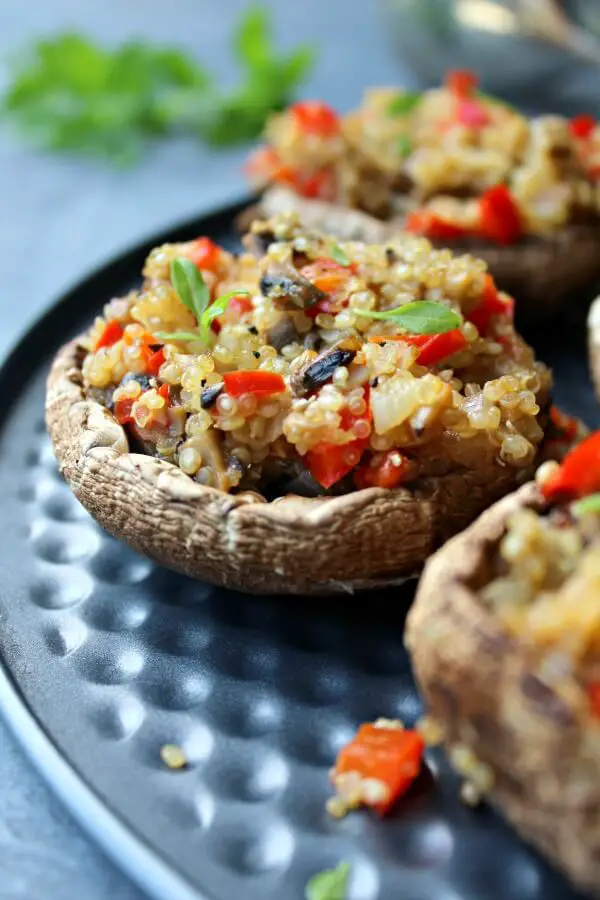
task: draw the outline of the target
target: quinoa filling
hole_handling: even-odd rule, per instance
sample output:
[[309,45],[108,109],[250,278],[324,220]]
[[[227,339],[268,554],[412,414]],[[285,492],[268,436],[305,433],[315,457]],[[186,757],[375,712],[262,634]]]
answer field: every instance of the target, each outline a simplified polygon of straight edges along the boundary
[[422,477],[480,467],[484,461],[496,460],[502,466],[525,467],[534,460],[543,437],[540,421],[549,402],[551,376],[512,327],[513,299],[497,290],[482,261],[432,248],[426,239],[403,235],[381,246],[337,242],[331,237],[303,229],[294,215],[255,224],[245,240],[247,251],[236,257],[207,238],[155,248],[145,263],[142,288],[109,302],[84,339],[83,379],[87,394],[110,409],[126,430],[132,448],[173,462],[197,482],[227,491],[260,490],[268,495],[336,493],[362,488],[413,485]]
[[528,119],[519,111],[477,90],[476,78],[470,72],[450,72],[443,87],[417,94],[388,87],[368,90],[360,107],[342,117],[321,101],[298,103],[269,119],[265,135],[268,144],[253,154],[247,166],[249,179],[259,190],[272,183],[286,186],[303,196],[338,203],[384,220],[403,216],[408,230],[445,242],[467,238],[508,245],[528,236],[548,236],[570,223],[599,223],[600,130],[592,116],[582,116],[569,120],[555,115]]

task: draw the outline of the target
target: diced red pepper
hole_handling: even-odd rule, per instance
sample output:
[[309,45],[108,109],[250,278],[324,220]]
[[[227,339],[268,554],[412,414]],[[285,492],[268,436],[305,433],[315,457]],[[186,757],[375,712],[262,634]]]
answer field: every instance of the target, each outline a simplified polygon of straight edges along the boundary
[[[337,482],[357,466],[369,443],[369,437],[354,440],[343,444],[321,444],[309,451],[304,458],[307,467],[314,479],[320,484],[327,489]],[[369,405],[369,389],[367,386],[364,390],[364,398],[367,408],[363,414],[355,415],[345,406],[340,413],[340,426],[342,430],[349,431],[358,419],[365,419],[370,421],[372,415]]]
[[213,272],[217,269],[221,258],[221,248],[208,237],[199,237],[192,245],[187,254],[188,258],[200,269]]
[[133,404],[134,404],[137,398],[124,398],[114,403],[113,412],[116,419],[122,425],[128,424],[134,421],[131,414]]
[[520,212],[509,190],[506,185],[500,184],[491,188],[479,197],[480,233],[491,241],[500,245],[507,245],[515,242],[521,237],[523,230]]
[[336,182],[334,174],[331,169],[325,168],[309,176],[293,175],[292,181],[298,192],[305,197],[326,200],[331,200],[335,199],[336,193]]
[[124,330],[120,323],[114,319],[110,319],[106,324],[102,332],[95,345],[94,350],[96,351],[104,347],[112,346],[114,344],[123,337]]
[[596,126],[596,120],[592,115],[582,114],[570,119],[569,126],[573,138],[584,140],[589,138],[593,132]]
[[593,493],[600,491],[600,430],[588,437],[567,453],[559,468],[542,484],[541,491],[546,500],[553,501],[581,498]]
[[498,316],[503,316],[512,320],[514,313],[514,300],[506,295],[501,296],[497,289],[493,279],[491,275],[486,274],[483,294],[482,299],[477,307],[468,314],[467,319],[476,326],[480,334],[484,336],[488,334],[490,324],[493,317]]
[[290,109],[302,131],[307,134],[312,134],[327,138],[336,135],[339,130],[339,118],[336,112],[328,105],[320,101],[304,101],[293,104]]
[[371,461],[360,466],[354,476],[355,485],[360,489],[368,487],[377,487],[392,489],[407,481],[414,469],[409,459],[396,450],[391,450],[380,455],[375,464]]
[[259,148],[250,155],[244,167],[244,171],[246,175],[251,181],[255,181],[261,184],[268,181],[277,180],[277,173],[284,168],[276,151],[273,146],[267,145]]
[[473,233],[471,230],[461,225],[444,219],[437,214],[426,209],[421,209],[410,212],[405,221],[405,230],[414,234],[422,235],[434,240],[446,240],[450,241],[463,238]]
[[477,76],[474,72],[467,70],[452,70],[447,73],[445,81],[446,87],[458,98],[463,99],[471,97],[478,84],[478,80]]
[[319,301],[311,307],[303,311],[310,318],[314,318],[321,313],[331,314],[339,310],[340,304],[336,295],[345,287],[351,274],[357,270],[355,264],[346,267],[328,258],[318,258],[300,270],[301,274],[310,281],[315,287],[329,295],[324,299]]
[[432,366],[468,347],[468,342],[461,330],[458,328],[441,334],[431,335],[378,335],[369,337],[369,342],[378,343],[384,343],[388,341],[400,341],[421,348],[416,362],[424,366]]
[[147,374],[157,376],[160,368],[165,360],[164,348],[161,348],[154,352],[152,354],[149,358],[146,367]]
[[252,298],[244,294],[234,296],[230,299],[224,312],[218,319],[212,319],[211,327],[216,324],[217,327],[213,329],[215,333],[219,333],[223,324],[234,324],[239,322],[242,317],[253,310]]
[[589,700],[590,710],[595,717],[600,718],[600,682],[589,682],[586,687],[586,692]]
[[477,129],[482,128],[490,124],[491,119],[489,114],[483,105],[475,100],[460,100],[457,106],[456,114],[456,118],[460,125],[470,128]]
[[170,398],[170,389],[168,384],[164,383],[157,389],[157,393],[162,397],[168,402]]
[[389,792],[385,801],[368,804],[381,815],[385,815],[408,789],[420,773],[425,743],[419,732],[415,730],[406,730],[381,727],[371,724],[365,724],[360,727],[357,736],[341,750],[337,758],[333,772],[333,781],[337,776],[354,771],[366,779],[374,779],[383,783]]
[[285,381],[280,374],[264,370],[237,370],[223,375],[226,392],[233,397],[238,397],[244,394],[249,393],[260,398],[284,392],[286,388]]

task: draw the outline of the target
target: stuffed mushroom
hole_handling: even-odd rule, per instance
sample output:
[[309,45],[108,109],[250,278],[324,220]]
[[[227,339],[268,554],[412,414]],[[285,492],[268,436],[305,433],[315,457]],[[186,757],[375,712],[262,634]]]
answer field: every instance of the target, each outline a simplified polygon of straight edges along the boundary
[[580,116],[570,121],[555,115],[529,119],[500,101],[477,91],[476,79],[469,72],[451,72],[444,87],[419,94],[393,89],[370,89],[359,109],[340,117],[324,103],[300,102],[272,118],[266,130],[267,146],[254,153],[247,168],[252,185],[265,192],[260,203],[263,214],[272,215],[284,209],[296,209],[307,224],[317,224],[344,237],[380,241],[401,228],[427,237],[437,245],[472,252],[486,261],[499,286],[518,298],[521,319],[547,318],[569,299],[590,287],[600,275],[600,260],[596,248],[600,233],[598,178],[600,171],[600,130],[590,116]]
[[444,740],[451,762],[465,779],[465,797],[472,801],[487,794],[522,835],[562,868],[578,886],[599,895],[600,882],[600,493],[600,435],[597,431],[569,452],[561,464],[544,462],[534,481],[498,503],[429,560],[408,618],[405,641],[412,657],[415,674],[430,715],[430,735]]
[[402,235],[380,246],[346,242],[301,227],[294,215],[255,224],[245,243],[254,250],[236,257],[207,239],[154,249],[146,263],[142,288],[109,303],[90,329],[59,352],[48,381],[47,422],[62,471],[79,499],[107,529],[161,562],[201,578],[245,590],[291,593],[334,593],[398,581],[417,572],[430,553],[495,500],[532,475],[544,436],[551,377],[512,327],[512,299],[499,291],[480,260],[433,249],[426,239]]

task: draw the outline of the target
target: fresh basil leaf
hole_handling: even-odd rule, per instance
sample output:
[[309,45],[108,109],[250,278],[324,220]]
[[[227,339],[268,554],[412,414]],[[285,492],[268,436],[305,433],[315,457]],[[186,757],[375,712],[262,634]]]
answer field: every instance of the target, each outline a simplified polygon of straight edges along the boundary
[[572,504],[570,508],[573,514],[578,517],[582,516],[589,513],[600,513],[600,492],[586,497]]
[[210,301],[210,291],[203,278],[202,274],[191,260],[184,257],[177,257],[172,261],[170,269],[171,282],[183,304],[191,310],[199,323]]
[[251,292],[243,290],[236,290],[224,294],[220,296],[206,309],[201,318],[201,326],[207,328],[213,320],[224,313],[228,305],[230,300],[237,296],[249,296]]
[[312,877],[306,885],[305,894],[306,900],[346,900],[350,871],[350,865],[346,862],[341,862],[335,869],[327,870],[318,873]]
[[393,322],[406,331],[413,334],[441,334],[452,330],[460,326],[462,319],[458,314],[443,304],[430,301],[415,301],[390,310],[380,311],[369,311],[356,309],[352,310],[356,314],[375,319]]
[[350,259],[346,253],[338,244],[334,244],[331,251],[331,256],[334,261],[343,266],[350,266]]
[[417,107],[421,100],[421,94],[410,92],[400,92],[390,102],[387,108],[387,114],[392,117],[396,117],[408,115]]
[[412,153],[413,147],[412,143],[409,137],[405,135],[401,135],[397,140],[397,144],[396,145],[398,153],[402,159],[406,159]]
[[159,331],[153,332],[153,336],[164,341],[197,341],[201,339],[199,332],[186,331],[172,332],[166,332]]

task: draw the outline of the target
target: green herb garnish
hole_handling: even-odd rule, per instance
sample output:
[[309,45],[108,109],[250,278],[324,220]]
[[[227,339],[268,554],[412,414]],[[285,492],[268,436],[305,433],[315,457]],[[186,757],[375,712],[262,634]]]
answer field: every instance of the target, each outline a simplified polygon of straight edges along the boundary
[[571,505],[570,510],[576,517],[580,517],[588,513],[600,513],[600,493],[596,493],[582,499]]
[[236,296],[249,295],[248,291],[242,290],[232,291],[218,297],[214,302],[210,305],[210,292],[201,273],[192,261],[184,257],[177,257],[171,262],[170,272],[171,282],[182,303],[193,312],[198,324],[198,331],[154,332],[155,336],[161,340],[190,341],[196,341],[200,340],[207,343],[210,337],[210,325],[213,320],[224,313],[230,300]]
[[118,164],[128,164],[138,158],[148,140],[176,133],[193,134],[214,145],[230,145],[259,136],[269,114],[285,107],[314,62],[313,49],[305,44],[285,54],[277,52],[272,38],[267,8],[253,4],[243,14],[233,36],[233,51],[242,71],[239,86],[224,92],[201,65],[179,50],[156,47],[136,41],[109,51],[79,34],[70,33],[37,42],[24,62],[20,57],[2,104],[3,112],[35,143],[44,149],[105,157]]
[[407,92],[403,92],[396,95],[390,102],[387,108],[387,114],[392,117],[405,116],[412,112],[421,101],[421,96],[419,93]]
[[312,877],[306,885],[305,894],[306,900],[346,900],[348,884],[350,873],[350,865],[346,862],[341,862],[335,869],[327,870],[318,873]]
[[412,153],[413,147],[412,143],[409,137],[405,135],[401,135],[397,140],[397,144],[396,145],[398,153],[401,157],[401,158],[406,159]]
[[352,313],[379,320],[392,321],[405,331],[415,334],[441,334],[452,330],[460,326],[462,319],[458,314],[443,304],[430,301],[415,301],[390,310],[380,311],[369,311],[353,308]]
[[346,253],[338,244],[334,244],[331,251],[331,256],[334,261],[343,266],[350,266],[350,259]]

